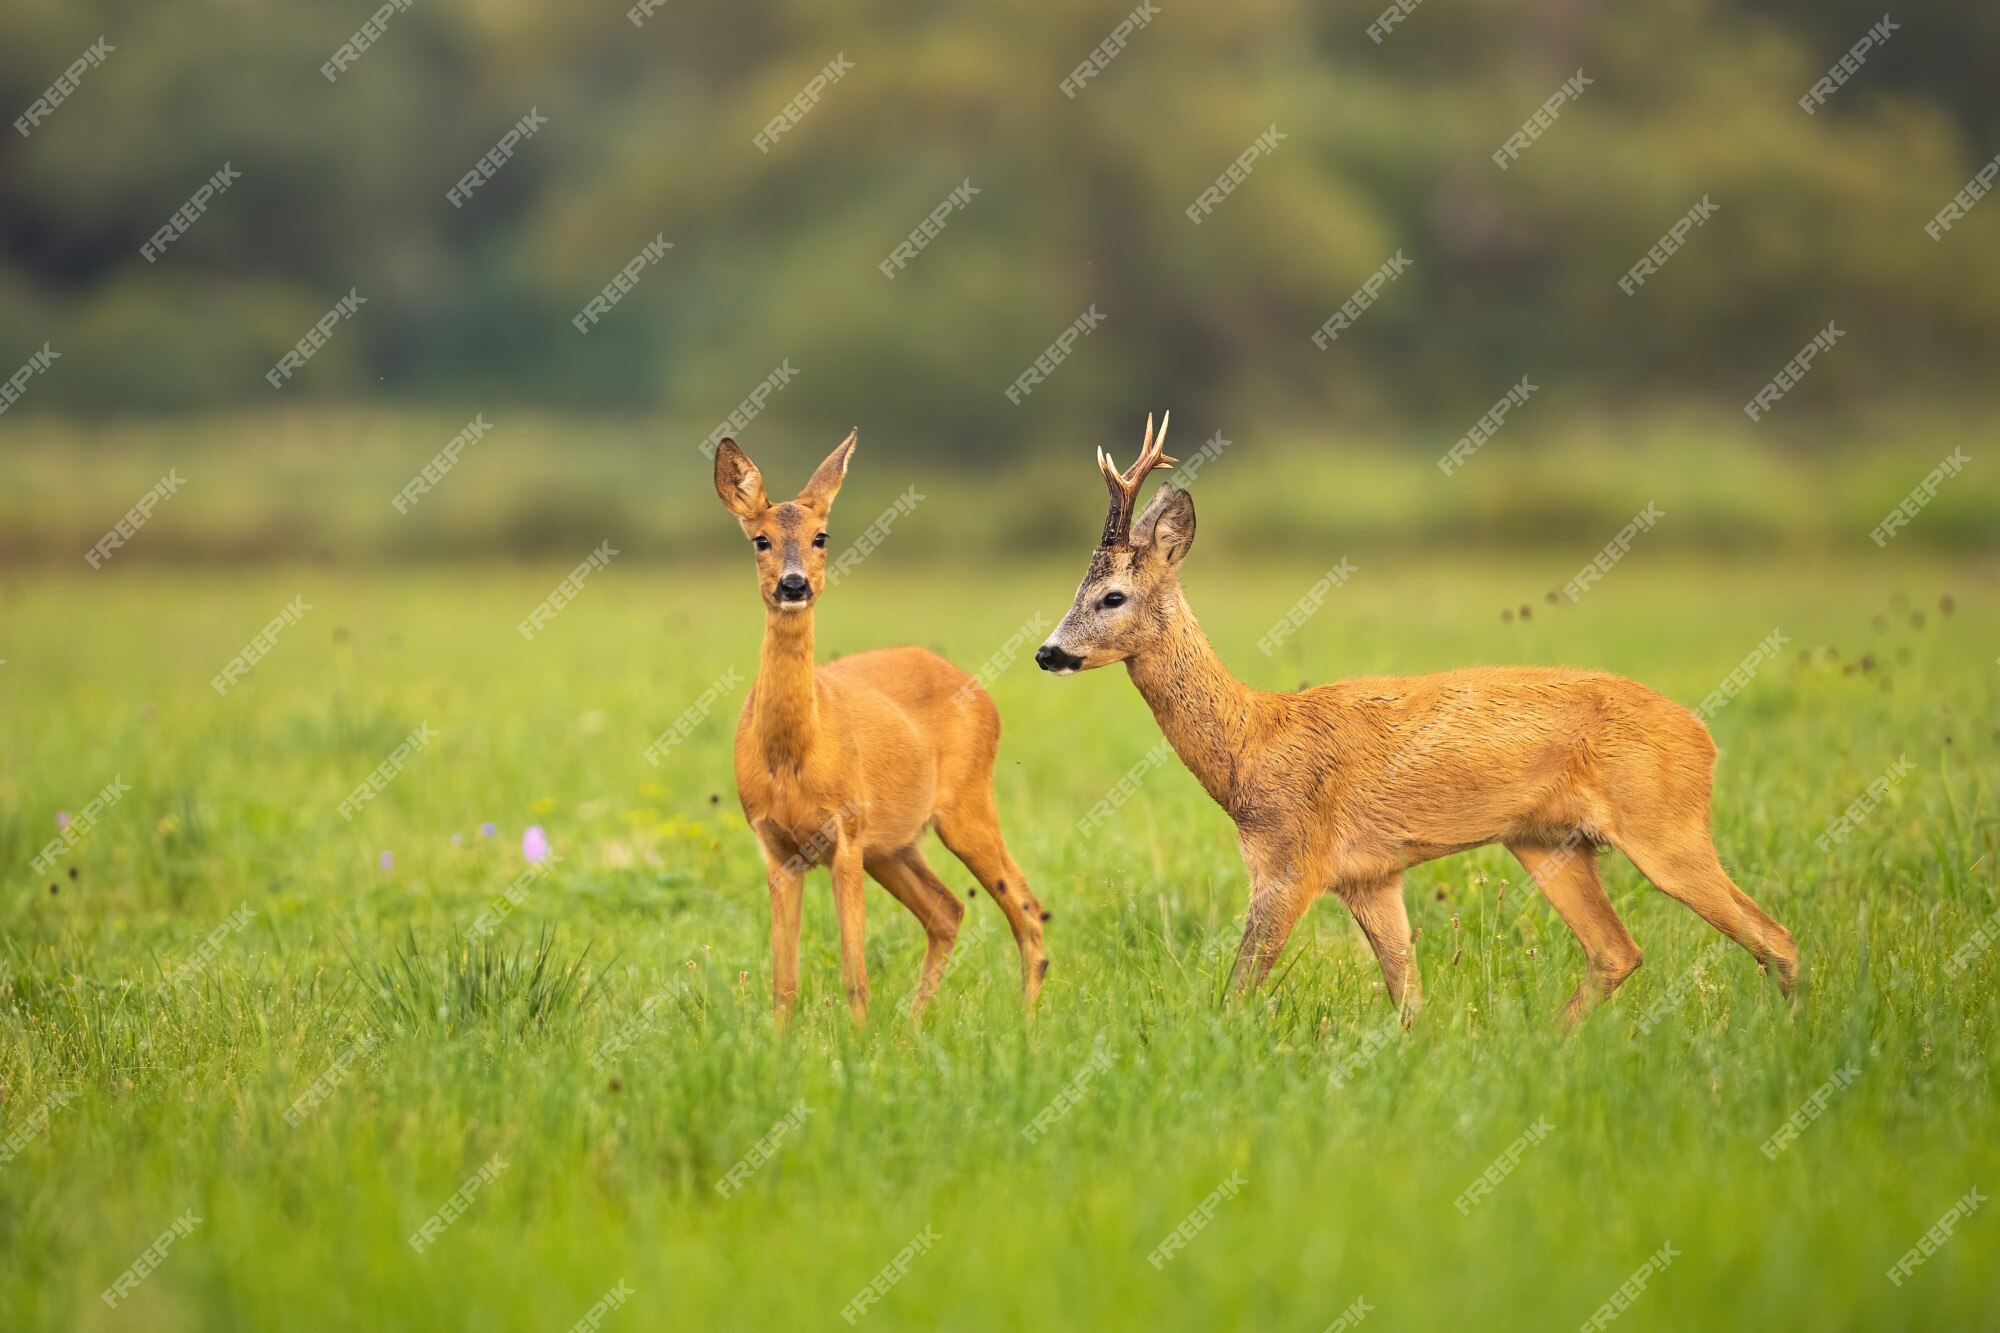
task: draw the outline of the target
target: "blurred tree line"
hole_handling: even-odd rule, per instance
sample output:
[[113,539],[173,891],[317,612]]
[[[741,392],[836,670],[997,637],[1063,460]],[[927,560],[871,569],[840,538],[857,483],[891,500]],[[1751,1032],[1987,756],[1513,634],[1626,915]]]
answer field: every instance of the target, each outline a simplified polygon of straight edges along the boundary
[[[961,453],[1078,415],[1125,426],[1155,398],[1230,421],[1478,411],[1524,374],[1612,404],[1696,395],[1733,409],[1831,319],[1852,336],[1817,375],[1801,418],[1887,392],[1973,393],[2000,349],[1999,203],[1933,241],[1922,228],[2000,144],[2000,7],[1962,3],[1895,12],[1900,28],[1814,116],[1796,101],[1881,14],[1848,0],[1425,1],[1376,43],[1377,4],[1257,0],[1199,7],[1166,1],[1074,99],[1057,88],[1133,7],[1031,0],[850,5],[669,0],[634,24],[624,3],[411,0],[334,82],[321,69],[378,7],[369,0],[296,6],[245,0],[11,0],[0,13],[0,106],[18,116],[101,34],[114,49],[34,131],[0,143],[0,374],[50,342],[64,359],[22,399],[26,410],[137,412],[355,399],[671,413],[703,435],[784,361],[799,373],[773,407]],[[263,375],[351,287],[368,302],[281,391]],[[1018,410],[1002,394],[1057,335],[1093,304],[1105,320]],[[1506,171],[1490,155],[1579,67],[1593,83]],[[570,321],[658,233],[675,247],[585,336]],[[1399,250],[1412,266],[1325,352],[1309,335]],[[548,121],[462,209],[445,194],[532,107]],[[139,248],[226,161],[242,176],[154,263]],[[1630,297],[1616,280],[1704,196],[1719,210]],[[1183,212],[1270,125],[1286,136],[1198,227]],[[854,64],[766,154],[751,140],[837,54]],[[892,281],[877,265],[965,180],[979,191]]]

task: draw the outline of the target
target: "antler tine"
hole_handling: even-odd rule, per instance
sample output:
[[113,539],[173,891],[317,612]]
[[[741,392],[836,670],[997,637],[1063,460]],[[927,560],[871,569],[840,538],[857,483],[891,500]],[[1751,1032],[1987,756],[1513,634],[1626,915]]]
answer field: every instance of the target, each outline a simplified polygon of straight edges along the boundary
[[1147,438],[1140,457],[1135,463],[1131,481],[1134,487],[1152,470],[1176,465],[1179,460],[1165,455],[1164,446],[1171,415],[1170,410],[1162,416],[1157,436],[1153,435],[1149,413]]
[[1101,543],[1103,547],[1120,546],[1128,541],[1136,499],[1143,480],[1153,470],[1174,465],[1179,461],[1164,454],[1164,444],[1171,411],[1162,416],[1156,437],[1152,413],[1148,414],[1145,435],[1139,456],[1130,467],[1122,472],[1117,470],[1109,454],[1100,445],[1097,450],[1099,464],[1110,490],[1111,502]]

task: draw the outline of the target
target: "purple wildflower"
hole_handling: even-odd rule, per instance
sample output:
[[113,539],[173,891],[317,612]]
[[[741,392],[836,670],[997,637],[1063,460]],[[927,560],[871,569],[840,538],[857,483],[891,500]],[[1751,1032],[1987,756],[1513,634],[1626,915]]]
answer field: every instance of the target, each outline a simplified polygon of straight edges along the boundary
[[531,863],[537,863],[547,859],[550,853],[549,841],[543,828],[538,825],[531,825],[524,831],[521,847],[524,858]]

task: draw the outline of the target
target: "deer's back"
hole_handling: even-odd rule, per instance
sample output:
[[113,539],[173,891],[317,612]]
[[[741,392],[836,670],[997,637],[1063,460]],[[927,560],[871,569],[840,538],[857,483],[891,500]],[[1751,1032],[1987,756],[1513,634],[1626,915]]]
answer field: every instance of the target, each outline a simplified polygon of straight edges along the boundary
[[1608,827],[1618,809],[1640,802],[1706,800],[1715,750],[1701,722],[1687,709],[1633,680],[1603,672],[1534,667],[1478,667],[1417,676],[1355,678],[1273,698],[1272,739],[1258,773],[1270,803],[1301,805],[1298,812],[1331,810],[1346,828],[1376,830],[1384,845],[1373,849],[1394,860],[1416,859],[1544,830],[1553,838],[1579,826]]

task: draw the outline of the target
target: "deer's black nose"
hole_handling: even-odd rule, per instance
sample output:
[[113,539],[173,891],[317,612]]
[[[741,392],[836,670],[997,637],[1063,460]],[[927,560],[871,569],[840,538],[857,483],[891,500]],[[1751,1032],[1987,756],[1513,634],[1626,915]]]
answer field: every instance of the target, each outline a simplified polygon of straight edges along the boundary
[[1046,671],[1076,670],[1082,666],[1082,659],[1069,654],[1051,642],[1040,647],[1034,657],[1039,667]]
[[810,590],[807,579],[801,574],[794,573],[783,576],[777,585],[781,600],[792,601],[801,601],[807,598]]

